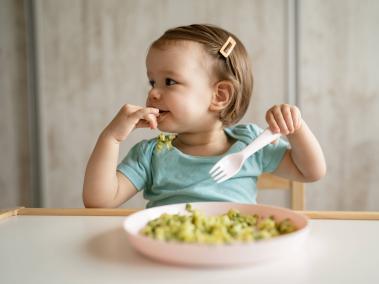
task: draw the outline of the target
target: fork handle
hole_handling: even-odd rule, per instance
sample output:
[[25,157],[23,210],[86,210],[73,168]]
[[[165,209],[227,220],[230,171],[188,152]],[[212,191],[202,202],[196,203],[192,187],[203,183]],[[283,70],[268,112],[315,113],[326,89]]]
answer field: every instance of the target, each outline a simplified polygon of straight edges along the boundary
[[245,157],[245,159],[253,154],[265,146],[269,144],[280,137],[282,135],[279,133],[274,133],[268,128],[266,128],[262,133],[245,148],[242,151]]

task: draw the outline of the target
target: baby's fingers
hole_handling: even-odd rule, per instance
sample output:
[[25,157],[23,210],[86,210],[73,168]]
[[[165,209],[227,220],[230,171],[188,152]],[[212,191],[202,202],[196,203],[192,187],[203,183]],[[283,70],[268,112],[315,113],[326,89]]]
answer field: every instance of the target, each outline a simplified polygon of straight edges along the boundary
[[142,121],[146,123],[146,125],[147,125],[152,129],[156,129],[158,124],[157,119],[158,118],[154,115],[150,114],[144,117],[144,121]]
[[267,112],[266,116],[266,120],[272,132],[276,133],[280,132],[280,128],[275,119],[275,117],[273,113],[269,111],[270,112]]
[[141,128],[142,127],[149,127],[153,129],[157,128],[157,116],[159,116],[159,110],[154,108],[145,108],[138,110],[135,115],[138,120],[138,122],[136,126],[137,127]]
[[294,105],[291,109],[291,113],[294,124],[294,131],[295,131],[301,127],[302,121],[301,113],[299,109],[295,106]]
[[289,131],[287,126],[286,121],[282,112],[282,105],[278,105],[273,107],[268,111],[267,116],[267,121],[269,125],[271,130],[276,133],[280,132],[281,133],[285,135],[287,135]]
[[287,134],[286,135],[293,133],[295,129],[294,127],[294,123],[292,115],[292,110],[291,112],[292,107],[291,106],[287,104],[283,104],[281,107],[281,111],[285,124],[287,131],[287,132],[283,134]]
[[301,125],[301,115],[299,109],[295,106],[290,105],[286,104],[278,105],[272,107],[266,114],[266,119],[269,125],[271,130],[276,133],[280,132],[285,135],[293,134]]

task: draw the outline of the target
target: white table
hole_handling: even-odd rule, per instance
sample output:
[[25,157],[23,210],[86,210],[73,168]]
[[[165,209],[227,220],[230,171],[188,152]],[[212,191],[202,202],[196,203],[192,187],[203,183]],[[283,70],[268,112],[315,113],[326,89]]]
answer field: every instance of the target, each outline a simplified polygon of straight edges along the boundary
[[[16,215],[11,213],[4,213],[0,219],[0,283],[149,283],[181,283],[229,283],[303,283],[379,283],[379,220],[344,220],[314,219],[310,220],[311,231],[303,250],[277,261],[242,267],[224,268],[200,268],[172,266],[148,259],[138,253],[129,245],[122,227],[124,216],[44,216],[43,211],[25,211],[29,214]],[[89,211],[85,209],[74,211],[67,211],[61,209],[44,215],[83,215],[79,212],[91,212],[85,215],[112,215],[111,211]],[[337,215],[325,213],[320,218],[333,218]],[[125,212],[118,215],[126,215],[131,212],[118,211],[112,212]],[[374,213],[374,219],[378,219],[378,213]]]

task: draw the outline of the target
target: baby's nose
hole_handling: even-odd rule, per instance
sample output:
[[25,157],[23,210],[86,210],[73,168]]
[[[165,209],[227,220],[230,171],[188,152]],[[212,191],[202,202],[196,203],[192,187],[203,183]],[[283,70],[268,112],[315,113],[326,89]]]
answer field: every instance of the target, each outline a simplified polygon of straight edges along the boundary
[[160,99],[161,95],[158,89],[154,88],[150,90],[148,95],[149,99],[153,100],[157,100]]

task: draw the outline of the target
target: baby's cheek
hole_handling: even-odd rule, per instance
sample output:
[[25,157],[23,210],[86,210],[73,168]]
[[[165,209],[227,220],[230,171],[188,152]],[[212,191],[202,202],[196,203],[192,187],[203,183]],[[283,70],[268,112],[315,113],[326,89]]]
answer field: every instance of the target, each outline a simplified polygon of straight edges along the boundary
[[182,116],[187,116],[196,111],[196,109],[194,105],[190,103],[183,100],[184,101],[177,102],[175,106],[176,112],[180,114]]

